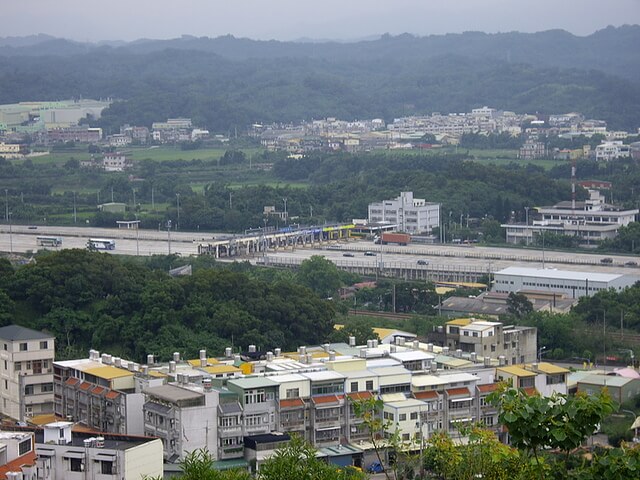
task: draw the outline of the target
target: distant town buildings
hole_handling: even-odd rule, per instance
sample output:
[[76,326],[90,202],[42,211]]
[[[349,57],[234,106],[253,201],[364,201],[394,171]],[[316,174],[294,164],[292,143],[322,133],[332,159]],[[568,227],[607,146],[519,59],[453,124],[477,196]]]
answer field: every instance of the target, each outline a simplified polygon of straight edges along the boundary
[[401,192],[399,197],[395,199],[369,204],[368,209],[368,223],[387,223],[396,225],[398,230],[407,233],[425,233],[430,234],[434,228],[439,226],[440,218],[440,204],[436,203],[428,202],[424,199],[418,199],[413,197],[413,192]]

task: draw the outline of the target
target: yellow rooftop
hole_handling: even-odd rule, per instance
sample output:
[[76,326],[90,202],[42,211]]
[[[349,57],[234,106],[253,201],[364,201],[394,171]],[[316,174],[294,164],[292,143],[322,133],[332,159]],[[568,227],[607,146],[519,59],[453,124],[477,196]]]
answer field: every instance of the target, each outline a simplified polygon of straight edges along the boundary
[[112,366],[105,365],[95,367],[83,369],[84,373],[108,380],[132,376],[134,375],[134,372]]
[[[548,374],[554,374],[569,373],[571,370],[546,362],[537,364],[537,371]],[[533,370],[533,365],[529,364],[525,368]]]
[[[208,367],[210,365],[215,365],[221,363],[215,358],[211,357],[206,359]],[[191,359],[187,361],[191,366],[195,367],[199,367],[200,365],[200,359]]]
[[220,364],[222,365],[218,365],[205,367],[201,368],[208,373],[214,374],[237,373],[241,373],[241,369],[237,367],[230,365],[226,365]]
[[510,366],[498,367],[497,371],[503,372],[513,376],[522,377],[527,377],[536,376],[536,373],[525,369],[521,366],[515,365]]
[[473,322],[471,318],[459,318],[446,322],[447,325],[465,326],[468,325]]

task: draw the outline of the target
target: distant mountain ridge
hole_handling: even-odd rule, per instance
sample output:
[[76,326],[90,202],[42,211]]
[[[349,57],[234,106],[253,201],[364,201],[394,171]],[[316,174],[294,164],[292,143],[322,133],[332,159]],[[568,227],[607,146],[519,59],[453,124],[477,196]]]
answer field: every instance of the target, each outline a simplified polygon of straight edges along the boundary
[[634,131],[640,126],[640,48],[640,26],[605,29],[587,37],[577,37],[559,29],[531,34],[510,33],[488,34],[478,32],[424,37],[383,35],[380,39],[343,44],[257,41],[226,36],[213,39],[187,36],[171,40],[140,40],[119,46],[117,42],[91,44],[36,36],[23,42],[13,39],[0,48],[0,104],[37,99],[86,98],[110,98],[121,99],[104,112],[99,124],[108,132],[117,132],[123,123],[150,126],[152,122],[178,116],[192,117],[195,123],[216,132],[226,132],[258,122],[290,122],[331,116],[344,119],[383,118],[389,121],[398,116],[464,112],[485,105],[516,112],[546,114],[579,111],[588,117],[606,120],[610,128]]
[[551,30],[534,33],[521,33],[517,32],[499,33],[466,32],[459,34],[431,35],[419,37],[407,34],[394,36],[385,34],[376,39],[347,42],[330,41],[326,42],[305,40],[300,42],[254,40],[226,35],[213,38],[184,35],[179,38],[164,40],[141,39],[120,45],[116,42],[86,43],[50,37],[46,35],[0,38],[0,56],[76,55],[100,49],[111,49],[115,51],[144,54],[170,49],[202,51],[237,60],[256,58],[323,58],[331,60],[370,60],[390,56],[408,61],[450,54],[478,58],[488,58],[547,67],[574,68],[599,70],[635,81],[640,78],[640,25],[627,25],[619,27],[608,27],[583,37],[574,35],[563,30]]

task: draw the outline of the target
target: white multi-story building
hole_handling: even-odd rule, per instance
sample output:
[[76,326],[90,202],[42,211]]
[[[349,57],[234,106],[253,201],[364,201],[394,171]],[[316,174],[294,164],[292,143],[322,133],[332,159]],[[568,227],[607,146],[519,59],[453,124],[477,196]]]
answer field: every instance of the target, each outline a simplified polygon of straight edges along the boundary
[[0,328],[0,342],[2,346],[0,353],[0,411],[3,415],[22,421],[34,415],[52,413],[54,409],[53,376],[54,347],[55,337],[51,335],[16,325],[10,325]]
[[413,198],[413,192],[401,192],[400,196],[395,199],[369,204],[368,209],[368,221],[371,223],[388,223],[397,225],[398,230],[409,233],[431,233],[434,228],[439,226],[440,218],[440,204],[436,203],[428,202],[424,199]]
[[622,141],[618,140],[619,141],[611,141],[605,142],[595,147],[595,155],[596,161],[609,161],[618,158],[628,158],[630,155],[630,149],[629,145],[624,145]]
[[521,243],[528,244],[534,243],[534,237],[550,233],[574,236],[578,237],[582,245],[595,247],[600,241],[615,238],[620,227],[628,225],[634,221],[639,212],[639,209],[625,209],[606,203],[603,195],[598,190],[589,190],[589,199],[573,203],[569,201],[564,201],[552,206],[535,207],[541,219],[534,221],[530,224],[505,224],[501,225],[506,231],[506,242],[516,244]]

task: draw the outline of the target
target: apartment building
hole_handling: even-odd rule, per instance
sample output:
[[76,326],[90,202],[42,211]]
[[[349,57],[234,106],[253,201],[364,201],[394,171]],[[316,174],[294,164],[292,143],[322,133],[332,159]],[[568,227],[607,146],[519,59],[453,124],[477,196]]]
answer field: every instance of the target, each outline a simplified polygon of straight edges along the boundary
[[485,357],[504,358],[506,363],[513,364],[536,361],[537,335],[537,329],[533,327],[511,326],[506,327],[500,322],[495,321],[477,320],[470,318],[453,319],[445,324],[446,344],[450,351],[459,350],[464,353]]
[[424,199],[413,198],[413,192],[401,192],[399,197],[389,200],[369,204],[368,209],[368,223],[388,223],[396,225],[399,231],[415,234],[418,233],[425,233],[430,234],[434,228],[439,226],[440,220],[440,204],[436,203],[428,202]]
[[145,398],[141,390],[147,386],[161,385],[165,380],[163,375],[150,376],[139,364],[106,354],[100,355],[99,351],[91,350],[88,359],[83,359],[54,362],[53,380],[55,395],[55,405],[54,410],[56,415],[84,425],[97,431],[123,434],[142,435],[144,431],[143,420],[141,414]]
[[618,158],[628,158],[630,155],[630,145],[624,145],[621,140],[616,140],[612,141],[607,141],[595,147],[595,155],[596,161],[609,161]]
[[34,415],[52,413],[54,409],[53,367],[55,347],[55,336],[16,325],[11,325],[0,328],[0,342],[2,346],[0,353],[0,412],[7,417],[22,421]]

